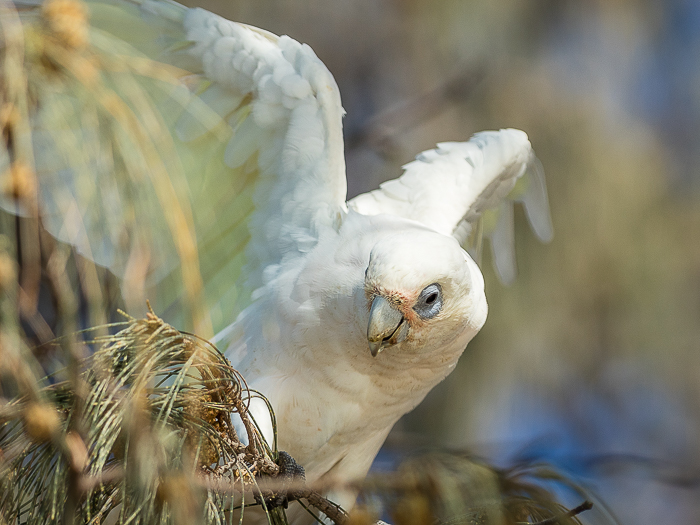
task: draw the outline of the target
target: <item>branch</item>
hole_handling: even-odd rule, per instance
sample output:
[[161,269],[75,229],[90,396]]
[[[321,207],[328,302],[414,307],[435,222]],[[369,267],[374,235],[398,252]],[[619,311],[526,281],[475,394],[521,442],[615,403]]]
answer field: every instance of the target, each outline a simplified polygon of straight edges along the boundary
[[570,518],[578,515],[585,511],[590,510],[593,506],[592,502],[585,500],[582,504],[571,510],[565,513],[537,522],[528,525],[556,525],[562,523],[562,520]]

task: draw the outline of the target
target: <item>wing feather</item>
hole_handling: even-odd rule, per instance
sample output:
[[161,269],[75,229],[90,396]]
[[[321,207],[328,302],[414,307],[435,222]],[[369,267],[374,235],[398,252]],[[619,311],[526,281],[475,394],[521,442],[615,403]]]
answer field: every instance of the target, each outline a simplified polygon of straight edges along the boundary
[[[168,0],[90,0],[90,43],[87,49],[71,50],[70,61],[87,57],[95,67],[93,87],[67,66],[55,78],[30,72],[36,103],[31,118],[43,221],[50,232],[132,284],[127,274],[137,252],[148,269],[140,291],[124,291],[124,295],[150,299],[158,311],[172,312],[168,319],[189,330],[193,325],[177,314],[191,299],[182,259],[186,252],[198,273],[206,304],[197,309],[211,312],[215,332],[227,325],[250,300],[251,292],[272,276],[281,258],[299,255],[313,246],[323,228],[337,228],[345,212],[346,187],[341,124],[343,112],[335,80],[311,49],[290,38],[229,21],[201,9],[189,9]],[[16,204],[3,196],[0,205],[16,212]],[[2,150],[0,164],[11,163],[11,154]],[[39,20],[31,30],[44,28]],[[24,19],[31,26],[31,12]]]
[[[367,215],[392,214],[418,221],[446,235],[453,235],[464,245],[473,234],[479,220],[485,221],[483,233],[491,238],[495,266],[503,282],[511,282],[515,276],[515,264],[513,244],[513,201],[522,201],[532,228],[540,239],[546,241],[552,238],[552,229],[542,168],[535,156],[525,133],[514,129],[500,130],[475,134],[469,142],[439,143],[437,148],[423,152],[412,162],[404,166],[404,174],[399,178],[383,183],[379,189],[359,196],[349,202],[349,208]],[[486,211],[495,209],[501,212],[499,217]]]

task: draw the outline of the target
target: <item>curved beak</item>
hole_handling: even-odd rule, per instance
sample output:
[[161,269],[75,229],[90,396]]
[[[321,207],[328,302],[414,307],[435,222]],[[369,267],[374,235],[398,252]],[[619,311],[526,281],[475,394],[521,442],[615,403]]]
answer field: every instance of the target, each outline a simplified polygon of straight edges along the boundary
[[396,309],[382,296],[376,296],[372,302],[368,326],[367,336],[371,353],[374,357],[386,347],[396,344],[404,340],[408,333],[408,324],[402,314]]

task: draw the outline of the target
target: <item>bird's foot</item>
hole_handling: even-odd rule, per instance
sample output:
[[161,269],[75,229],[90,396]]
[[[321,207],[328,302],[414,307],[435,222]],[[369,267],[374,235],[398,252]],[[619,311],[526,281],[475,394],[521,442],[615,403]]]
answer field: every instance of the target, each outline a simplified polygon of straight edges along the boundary
[[289,502],[300,498],[305,491],[301,490],[305,482],[305,473],[304,468],[300,465],[287,453],[279,450],[277,463],[279,467],[279,473],[275,479],[280,483],[275,491],[264,491],[256,495],[256,499],[261,505],[263,501],[268,508],[282,507],[286,509]]

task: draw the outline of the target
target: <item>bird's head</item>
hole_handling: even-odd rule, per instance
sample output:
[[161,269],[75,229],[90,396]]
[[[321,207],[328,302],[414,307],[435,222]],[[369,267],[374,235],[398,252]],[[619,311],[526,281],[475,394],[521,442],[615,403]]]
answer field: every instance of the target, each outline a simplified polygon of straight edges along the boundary
[[396,347],[398,351],[418,351],[428,345],[432,348],[463,343],[460,352],[484,324],[487,314],[483,277],[478,267],[455,239],[427,230],[414,230],[385,237],[373,247],[365,276],[365,293],[368,300],[369,316],[367,336],[371,353],[375,356],[384,349]]

